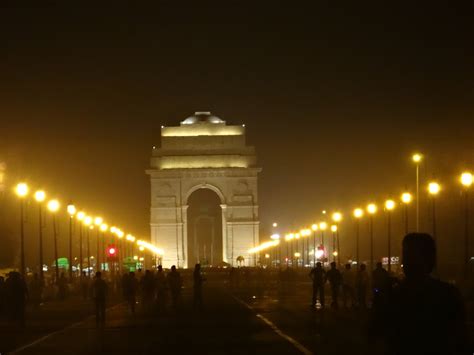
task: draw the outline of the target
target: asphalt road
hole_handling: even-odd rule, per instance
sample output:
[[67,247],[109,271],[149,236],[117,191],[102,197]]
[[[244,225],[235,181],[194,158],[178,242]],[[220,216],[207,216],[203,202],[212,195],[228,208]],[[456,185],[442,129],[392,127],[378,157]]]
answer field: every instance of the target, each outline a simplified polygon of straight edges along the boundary
[[384,352],[383,345],[368,336],[368,321],[366,312],[341,308],[335,311],[327,307],[324,311],[310,308],[310,283],[298,282],[284,292],[270,285],[261,286],[257,283],[233,289],[220,281],[207,283],[204,288],[204,309],[197,311],[192,309],[191,288],[184,288],[181,307],[175,312],[168,307],[161,315],[154,310],[145,312],[141,304],[137,304],[137,314],[131,315],[124,303],[110,302],[105,328],[97,329],[93,315],[91,302],[75,299],[47,304],[38,312],[30,312],[26,330],[0,325],[0,353],[37,354],[255,354],[380,354]]

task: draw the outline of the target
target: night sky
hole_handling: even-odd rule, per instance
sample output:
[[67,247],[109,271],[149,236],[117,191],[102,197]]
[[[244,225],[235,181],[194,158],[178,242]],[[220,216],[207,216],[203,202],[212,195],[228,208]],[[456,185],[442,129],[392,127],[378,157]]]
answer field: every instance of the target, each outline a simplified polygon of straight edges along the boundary
[[415,172],[409,158],[413,151],[420,150],[427,156],[422,177],[438,177],[445,185],[444,196],[450,195],[454,206],[460,193],[455,178],[462,169],[474,167],[474,27],[472,2],[433,2],[416,5],[412,2],[324,2],[308,5],[297,2],[273,2],[258,6],[244,1],[190,2],[193,6],[177,5],[172,1],[154,2],[153,7],[100,2],[101,7],[76,7],[70,3],[49,1],[35,7],[17,7],[16,2],[2,2],[0,10],[0,153],[8,165],[8,182],[13,184],[20,178],[55,193],[63,202],[72,199],[78,204],[139,235],[149,236],[149,182],[146,173],[153,144],[159,145],[160,125],[175,125],[196,111],[210,111],[231,124],[246,124],[248,144],[256,146],[261,172],[259,190],[262,233],[266,233],[272,221],[278,221],[283,229],[296,228],[320,218],[322,209],[351,209],[372,199],[380,201],[389,196],[397,197],[406,185],[413,190]]

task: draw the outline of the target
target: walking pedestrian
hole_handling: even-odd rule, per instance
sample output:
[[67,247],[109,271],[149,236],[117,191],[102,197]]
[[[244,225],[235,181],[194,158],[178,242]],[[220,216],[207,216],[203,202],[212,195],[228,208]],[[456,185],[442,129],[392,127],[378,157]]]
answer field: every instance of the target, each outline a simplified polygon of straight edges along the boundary
[[83,300],[87,300],[89,296],[89,281],[90,281],[89,277],[86,272],[87,271],[82,271],[82,273],[80,283],[81,291],[83,299]]
[[124,288],[127,302],[129,306],[129,310],[131,314],[134,314],[135,312],[136,299],[139,286],[139,282],[136,277],[134,272],[130,272],[127,281],[127,283]]
[[355,275],[351,267],[351,263],[347,263],[343,272],[342,275],[343,306],[347,309],[349,301],[352,308],[356,306],[355,287]]
[[311,270],[310,275],[311,280],[312,278],[313,288],[312,301],[311,306],[316,307],[317,298],[319,293],[319,301],[323,309],[325,305],[324,289],[326,280],[326,275],[325,271],[322,267],[321,262],[317,262],[316,267]]
[[29,299],[34,309],[38,309],[42,301],[42,297],[43,293],[44,285],[43,281],[39,277],[38,273],[34,273],[33,278],[30,283],[29,292]]
[[327,272],[326,276],[331,288],[331,293],[332,301],[331,306],[336,309],[338,308],[338,302],[339,290],[341,286],[342,282],[342,277],[340,272],[337,268],[336,266],[336,262],[331,262],[330,267],[331,267],[329,271]]
[[173,265],[170,272],[167,277],[168,284],[170,289],[173,308],[176,309],[180,300],[182,284],[182,281],[180,273],[177,270],[175,265]]
[[201,272],[201,265],[196,263],[195,268],[193,274],[193,305],[195,309],[199,309],[202,308],[202,285],[205,280]]
[[96,323],[97,327],[105,325],[106,313],[106,301],[108,293],[108,287],[106,282],[102,279],[102,275],[99,270],[96,274],[95,279],[92,285],[93,297],[95,302],[96,318]]
[[366,297],[367,299],[367,290],[369,281],[369,277],[366,269],[366,265],[365,264],[361,264],[359,270],[357,274],[356,284],[357,292],[357,298],[359,307],[364,308],[368,307],[367,306]]
[[159,265],[158,268],[156,275],[156,298],[158,309],[159,313],[160,312],[164,311],[166,304],[166,299],[167,283],[166,276],[163,270],[162,265]]

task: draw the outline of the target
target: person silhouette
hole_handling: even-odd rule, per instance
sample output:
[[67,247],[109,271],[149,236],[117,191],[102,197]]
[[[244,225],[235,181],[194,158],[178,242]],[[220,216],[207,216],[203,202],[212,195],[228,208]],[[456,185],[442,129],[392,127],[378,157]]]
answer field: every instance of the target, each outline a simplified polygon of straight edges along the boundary
[[360,266],[359,270],[357,274],[356,282],[357,294],[357,298],[358,306],[364,310],[367,306],[366,298],[367,296],[367,289],[369,281],[369,278],[368,273],[366,269],[366,265],[364,264],[360,264]]
[[326,279],[326,275],[325,271],[322,267],[321,262],[317,262],[316,267],[312,269],[310,273],[310,277],[313,282],[313,287],[312,302],[311,306],[314,307],[316,306],[317,297],[319,292],[319,300],[322,308],[324,308],[325,303],[325,299],[324,290]]
[[106,300],[108,292],[108,287],[106,282],[102,279],[102,275],[100,271],[98,271],[93,282],[92,287],[95,304],[96,314],[96,326],[105,326],[106,306]]
[[170,289],[173,308],[176,309],[178,305],[180,298],[181,295],[182,281],[180,273],[177,270],[175,265],[172,265],[171,270],[168,274],[167,277],[168,284]]
[[436,261],[436,248],[434,239],[428,234],[422,233],[412,233],[405,236],[402,245],[402,257],[405,279],[390,292],[388,304],[388,319],[385,323],[385,334],[389,353],[396,354],[460,354],[466,352],[466,330],[464,306],[459,292],[454,286],[436,279],[430,275],[435,267]]
[[339,290],[342,283],[342,276],[340,272],[337,268],[336,266],[336,262],[331,262],[330,266],[330,270],[326,273],[326,277],[331,287],[331,294],[332,300],[331,307],[335,308],[336,310],[338,307],[338,300]]
[[202,284],[205,280],[201,272],[201,265],[196,263],[195,268],[193,274],[193,304],[194,308],[198,309],[202,308]]

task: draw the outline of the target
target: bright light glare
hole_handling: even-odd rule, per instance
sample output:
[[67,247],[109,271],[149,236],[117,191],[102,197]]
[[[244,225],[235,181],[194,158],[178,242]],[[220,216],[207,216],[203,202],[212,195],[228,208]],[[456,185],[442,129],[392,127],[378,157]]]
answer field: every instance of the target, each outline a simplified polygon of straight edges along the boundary
[[336,212],[332,214],[332,218],[334,222],[340,222],[342,219],[342,214],[340,212]]
[[86,216],[84,212],[81,211],[77,213],[77,219],[81,221],[86,217],[84,216]]
[[311,228],[313,231],[317,231],[319,228],[320,227],[316,224],[312,224]]
[[406,192],[401,195],[401,201],[406,204],[407,204],[411,203],[412,199],[412,195],[410,193]]
[[320,249],[317,249],[316,252],[316,258],[320,259],[320,258],[324,256],[324,250]]
[[20,197],[24,197],[28,194],[29,190],[29,188],[27,184],[25,183],[18,183],[15,189],[16,194]]
[[277,227],[278,225],[276,222],[272,224],[273,227]]
[[36,191],[34,196],[36,201],[39,202],[43,202],[45,200],[46,196],[46,195],[45,191],[41,190],[37,190],[39,191]]
[[86,216],[84,219],[84,224],[87,226],[91,225],[92,221],[92,218],[90,216]]
[[413,162],[417,163],[421,162],[421,161],[423,157],[421,154],[417,153],[416,153],[412,155],[412,158]]
[[280,239],[280,235],[276,233],[274,234],[272,234],[270,238],[274,240],[276,240]]
[[136,238],[132,235],[131,234],[127,234],[126,236],[126,240],[129,241],[134,242]]
[[440,192],[440,188],[441,189],[439,184],[435,182],[430,182],[428,186],[428,192],[432,195],[436,195]]
[[249,249],[248,252],[249,254],[257,253],[266,249],[279,245],[280,241],[278,240],[273,240],[275,241],[271,241],[265,242],[258,246],[254,248]]
[[465,172],[461,174],[460,181],[462,185],[466,187],[470,187],[472,185],[473,181],[473,175],[469,172]]
[[355,218],[361,218],[363,216],[364,212],[361,208],[356,208],[353,213]]
[[75,215],[76,213],[76,208],[73,204],[69,204],[67,207],[67,211],[68,213],[71,217]]
[[103,219],[100,217],[96,217],[94,220],[94,224],[98,226],[99,226],[103,223]]
[[392,211],[395,207],[395,202],[392,200],[386,200],[385,203],[385,208],[390,211],[391,209]]
[[102,232],[106,232],[108,229],[108,225],[106,224],[101,224],[100,228]]
[[294,256],[298,258],[299,257],[302,255],[298,252],[296,252],[295,251]]
[[319,229],[323,231],[327,229],[327,223],[325,222],[320,222],[319,227]]
[[337,225],[331,225],[331,231],[335,233],[335,231],[336,233],[338,228]]
[[54,199],[52,200],[50,200],[47,205],[48,210],[52,212],[57,212],[59,209],[60,205],[58,201],[59,200]]
[[377,211],[377,206],[373,203],[372,203],[367,206],[367,212],[370,214],[375,214]]

